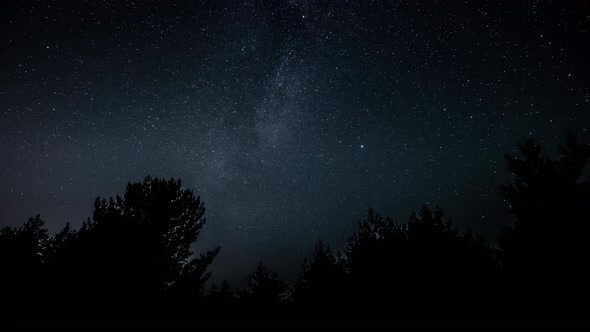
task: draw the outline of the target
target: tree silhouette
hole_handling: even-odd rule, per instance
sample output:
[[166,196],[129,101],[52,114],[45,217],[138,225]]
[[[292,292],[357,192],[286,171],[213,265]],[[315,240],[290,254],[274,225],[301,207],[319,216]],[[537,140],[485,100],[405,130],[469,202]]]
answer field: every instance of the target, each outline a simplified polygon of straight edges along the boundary
[[443,210],[438,207],[432,210],[425,206],[417,213],[413,213],[406,224],[396,225],[391,218],[382,216],[369,209],[366,219],[360,223],[358,231],[350,238],[346,252],[346,269],[354,287],[389,288],[396,288],[412,286],[423,287],[443,287],[474,284],[483,285],[495,270],[494,258],[490,249],[481,238],[475,237],[470,233],[462,233],[453,228],[451,221],[445,221]]
[[[49,235],[40,216],[28,219],[21,227],[0,229],[0,304],[14,314],[25,315],[29,307],[44,308],[47,315],[58,315],[65,310],[79,318],[93,311],[100,317],[108,310],[114,317],[148,317],[226,319],[272,319],[292,310],[290,318],[327,319],[365,319],[369,317],[388,317],[392,311],[413,319],[448,319],[455,309],[445,303],[454,298],[462,299],[461,309],[472,317],[481,316],[482,306],[491,310],[501,305],[515,317],[550,312],[565,315],[577,308],[561,305],[575,297],[558,292],[543,292],[544,301],[528,290],[495,286],[587,287],[590,276],[586,262],[590,256],[590,180],[580,180],[590,154],[590,145],[580,144],[575,136],[569,135],[558,150],[559,155],[555,160],[542,155],[541,146],[532,139],[520,144],[520,157],[506,155],[508,166],[514,179],[500,188],[515,218],[514,225],[505,229],[499,239],[499,250],[491,249],[482,238],[456,229],[441,208],[424,206],[404,223],[399,223],[370,209],[348,241],[343,253],[335,254],[325,242],[317,241],[310,260],[305,260],[298,280],[291,288],[274,272],[261,263],[248,277],[245,289],[235,294],[225,280],[220,287],[212,285],[207,293],[208,269],[219,252],[219,247],[196,256],[191,249],[205,223],[203,202],[191,190],[183,189],[180,181],[146,177],[142,182],[128,184],[123,196],[95,200],[93,215],[77,231],[67,225],[53,236]],[[57,299],[69,301],[70,307],[53,306]],[[563,306],[548,310],[547,303],[554,302]],[[329,315],[325,308],[332,308],[338,315]],[[505,283],[496,284],[498,278]]]
[[305,304],[324,305],[335,299],[346,285],[346,275],[342,259],[340,259],[334,255],[329,245],[328,245],[321,240],[316,243],[314,252],[312,257],[309,261],[305,260],[303,266],[303,271],[295,285],[293,297],[296,302]]
[[38,214],[35,218],[30,218],[22,226],[17,228],[5,227],[0,232],[0,266],[2,267],[1,280],[2,288],[29,287],[40,286],[40,283],[44,282],[44,264],[50,255],[50,247],[48,231],[44,227],[44,222]]
[[88,220],[76,234],[67,227],[50,242],[56,248],[55,261],[55,280],[63,279],[64,275],[75,280],[74,286],[112,288],[146,288],[156,290],[176,290],[181,288],[196,294],[202,294],[208,275],[205,270],[220,249],[218,248],[196,258],[192,257],[191,245],[195,242],[205,222],[204,214],[205,209],[199,197],[195,197],[191,190],[181,188],[181,182],[172,179],[168,180],[146,177],[142,183],[129,183],[123,197],[118,196],[108,200],[97,198],[94,205],[93,218]]
[[[409,276],[413,282],[422,286],[431,285],[435,287],[454,286],[484,286],[486,282],[490,281],[496,268],[492,251],[485,243],[481,237],[475,237],[471,232],[463,233],[456,230],[450,220],[445,221],[443,209],[436,206],[433,211],[425,206],[417,213],[413,213],[407,224],[407,234],[411,259],[405,261],[409,264]],[[433,276],[436,276],[436,282],[433,283]]]
[[403,226],[396,225],[393,220],[389,216],[385,217],[375,213],[373,209],[369,209],[367,215],[363,221],[359,223],[359,230],[349,238],[348,245],[345,251],[346,268],[353,286],[358,287],[388,287],[393,279],[395,275],[398,265],[407,257],[403,257],[406,234]]
[[519,285],[549,283],[555,285],[560,281],[573,282],[577,284],[586,283],[589,276],[585,262],[590,255],[590,245],[588,241],[590,234],[590,186],[588,180],[579,181],[587,161],[590,156],[590,147],[585,144],[580,144],[574,134],[568,134],[564,145],[558,147],[559,156],[556,160],[541,155],[541,146],[531,139],[519,144],[521,157],[506,155],[508,168],[514,176],[513,181],[502,186],[500,191],[510,206],[509,212],[515,216],[514,227],[506,228],[500,238],[501,256],[504,270],[509,281]]
[[200,254],[198,259],[192,259],[182,267],[181,271],[174,283],[170,285],[169,290],[177,294],[186,296],[188,295],[194,299],[204,296],[206,283],[212,273],[207,271],[208,267],[219,252],[219,247],[204,254]]
[[46,264],[51,256],[48,231],[44,227],[44,222],[38,214],[35,218],[30,218],[20,227],[12,228],[7,226],[0,231],[0,309],[3,318],[0,322],[0,329],[6,324],[10,327],[15,316],[24,312],[32,314],[38,314],[40,291],[47,283],[47,273]]
[[248,303],[260,305],[268,305],[268,306],[280,304],[284,302],[284,296],[288,289],[287,286],[277,273],[268,269],[261,261],[253,272],[247,277],[247,284],[246,288],[241,295],[241,299]]
[[235,300],[235,295],[230,286],[227,280],[223,280],[221,287],[214,284],[211,285],[208,295],[209,302],[215,305],[228,305]]

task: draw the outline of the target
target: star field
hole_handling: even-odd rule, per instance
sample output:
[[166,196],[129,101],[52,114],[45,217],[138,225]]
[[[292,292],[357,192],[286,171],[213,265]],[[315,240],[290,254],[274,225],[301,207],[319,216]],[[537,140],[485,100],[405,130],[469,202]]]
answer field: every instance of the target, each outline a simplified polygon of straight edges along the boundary
[[212,267],[214,280],[238,280],[260,260],[289,277],[288,268],[311,252],[313,242],[322,237],[339,250],[369,206],[403,220],[423,204],[440,204],[458,227],[485,233],[491,241],[508,221],[497,187],[510,178],[503,160],[504,153],[514,151],[518,141],[534,136],[552,152],[569,129],[588,142],[590,111],[590,3],[582,1],[218,1],[99,1],[43,2],[9,1],[1,11],[0,144],[0,226],[17,225],[39,213],[53,232],[69,222],[77,227],[91,214],[94,197],[121,194],[127,181],[139,181],[146,176],[182,179],[185,187],[191,188],[205,200],[207,223],[197,243],[204,248],[220,245],[222,249]]

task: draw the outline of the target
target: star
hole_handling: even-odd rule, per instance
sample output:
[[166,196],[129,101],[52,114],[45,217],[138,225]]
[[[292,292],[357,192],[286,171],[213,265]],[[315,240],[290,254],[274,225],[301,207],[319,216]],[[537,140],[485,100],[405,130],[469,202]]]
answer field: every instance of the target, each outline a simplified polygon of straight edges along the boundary
[[[19,1],[7,1],[11,23],[3,31],[10,43],[4,60],[2,106],[0,113],[0,227],[18,225],[32,215],[42,214],[51,233],[59,230],[69,221],[75,229],[90,215],[95,197],[121,194],[127,181],[136,182],[148,175],[179,179],[206,202],[208,223],[204,235],[210,243],[223,247],[211,278],[240,280],[250,267],[242,263],[261,260],[271,265],[304,258],[294,248],[311,248],[318,237],[342,249],[340,241],[370,205],[381,205],[378,212],[402,218],[428,201],[448,208],[448,216],[493,240],[508,217],[497,207],[504,203],[499,196],[486,194],[504,182],[502,156],[533,132],[549,146],[555,146],[567,127],[579,132],[581,141],[589,141],[590,77],[575,69],[587,69],[590,52],[587,41],[587,4],[580,1],[539,2],[536,17],[526,17],[536,24],[521,24],[524,2],[488,3],[485,18],[476,2],[455,6],[422,6],[420,12],[394,1],[352,1],[337,8],[312,1],[285,1],[269,7],[258,1],[238,2],[224,10],[206,4],[167,10],[170,2],[136,3],[138,15],[129,16],[126,3],[112,0],[108,10],[97,11],[95,6],[63,6],[57,16],[53,9],[31,8]],[[430,197],[434,185],[438,188],[435,199]],[[480,221],[485,213],[485,230]]]

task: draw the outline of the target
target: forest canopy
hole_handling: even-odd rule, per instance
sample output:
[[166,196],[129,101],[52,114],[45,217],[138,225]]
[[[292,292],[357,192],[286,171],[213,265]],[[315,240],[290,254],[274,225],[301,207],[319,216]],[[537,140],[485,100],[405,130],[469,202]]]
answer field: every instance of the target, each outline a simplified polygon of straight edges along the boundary
[[578,287],[586,288],[590,276],[586,264],[590,250],[590,183],[582,178],[590,153],[590,147],[570,134],[558,148],[559,156],[553,160],[544,155],[539,144],[531,139],[519,144],[519,156],[506,154],[507,167],[514,176],[499,189],[509,205],[509,213],[514,216],[514,224],[503,231],[496,245],[485,242],[481,236],[456,229],[440,207],[423,207],[402,224],[369,208],[343,250],[335,251],[324,241],[318,241],[311,257],[303,261],[299,278],[291,285],[261,262],[247,278],[245,287],[237,290],[225,281],[221,286],[206,283],[211,273],[209,268],[219,251],[219,247],[197,255],[191,249],[206,222],[204,203],[189,189],[183,188],[180,180],[147,177],[141,182],[128,184],[123,196],[95,199],[93,216],[76,231],[68,225],[54,235],[49,234],[40,216],[32,217],[20,227],[6,227],[0,231],[0,259],[3,299],[23,304],[47,301],[47,294],[60,293],[60,301],[82,300],[85,305],[100,311],[99,301],[108,301],[115,308],[117,303],[134,303],[133,314],[176,315],[180,313],[210,318],[214,308],[225,308],[246,315],[260,315],[259,307],[274,315],[306,312],[316,318],[321,316],[320,308],[327,306],[359,309],[360,303],[394,293],[400,303],[413,303],[408,290],[421,289],[420,294],[440,299],[442,289],[489,289]]

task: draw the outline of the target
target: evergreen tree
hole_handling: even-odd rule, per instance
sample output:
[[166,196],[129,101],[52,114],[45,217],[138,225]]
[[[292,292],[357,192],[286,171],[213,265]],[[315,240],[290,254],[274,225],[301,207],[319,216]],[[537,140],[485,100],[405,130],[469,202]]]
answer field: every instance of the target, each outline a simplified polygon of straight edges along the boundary
[[[191,246],[196,240],[205,222],[204,214],[205,210],[203,203],[188,189],[182,189],[180,181],[146,177],[141,183],[129,183],[123,197],[118,196],[109,200],[97,198],[95,202],[93,217],[85,223],[77,234],[71,234],[68,228],[55,236],[54,245],[64,249],[56,251],[56,263],[59,267],[59,273],[68,275],[78,282],[78,286],[90,287],[147,288],[156,290],[179,289],[202,294],[205,282],[209,275],[205,271],[219,250],[218,248],[196,258],[192,256]],[[60,244],[62,238],[69,238],[72,243],[67,246]]]
[[279,276],[276,272],[270,270],[260,261],[255,271],[250,274],[247,278],[247,285],[245,290],[241,295],[241,299],[248,303],[271,306],[285,302],[285,298],[288,288],[284,281]]
[[390,287],[393,279],[396,273],[400,274],[400,263],[405,259],[403,246],[405,246],[406,232],[405,227],[397,225],[394,222],[389,216],[383,217],[370,208],[364,220],[359,223],[359,230],[352,235],[348,241],[348,245],[345,251],[345,266],[353,287]]
[[209,302],[215,305],[228,305],[235,300],[235,295],[231,288],[229,283],[224,279],[220,287],[214,284],[211,285],[208,295]]
[[391,218],[381,216],[370,209],[364,221],[360,223],[359,230],[350,238],[346,252],[346,267],[352,287],[361,288],[401,288],[410,286],[423,287],[440,287],[476,285],[482,286],[492,279],[492,274],[496,269],[492,251],[481,238],[474,237],[470,232],[462,233],[453,228],[451,221],[445,221],[443,210],[438,207],[432,210],[425,206],[417,213],[413,213],[406,224],[396,225]]
[[0,232],[0,250],[1,284],[3,289],[12,289],[20,287],[33,287],[40,286],[45,277],[43,264],[47,261],[50,255],[50,247],[48,231],[44,227],[44,222],[38,214],[35,218],[30,218],[20,227],[15,228],[7,227],[3,228]]
[[329,245],[328,245],[321,240],[316,243],[314,252],[312,258],[308,261],[304,261],[303,267],[303,271],[296,283],[294,293],[294,300],[298,302],[319,304],[320,303],[325,303],[332,300],[345,286],[345,280],[346,276],[342,260],[334,255]]
[[559,146],[559,158],[551,159],[541,154],[541,146],[531,139],[519,145],[521,157],[517,157],[507,154],[508,169],[512,172],[514,179],[501,187],[501,192],[510,206],[509,212],[515,216],[514,226],[505,229],[499,240],[504,271],[511,282],[519,284],[555,284],[560,281],[583,283],[590,277],[586,264],[590,251],[588,239],[590,235],[590,186],[588,180],[579,180],[590,155],[590,145],[581,144],[574,135],[569,134],[564,145]]

